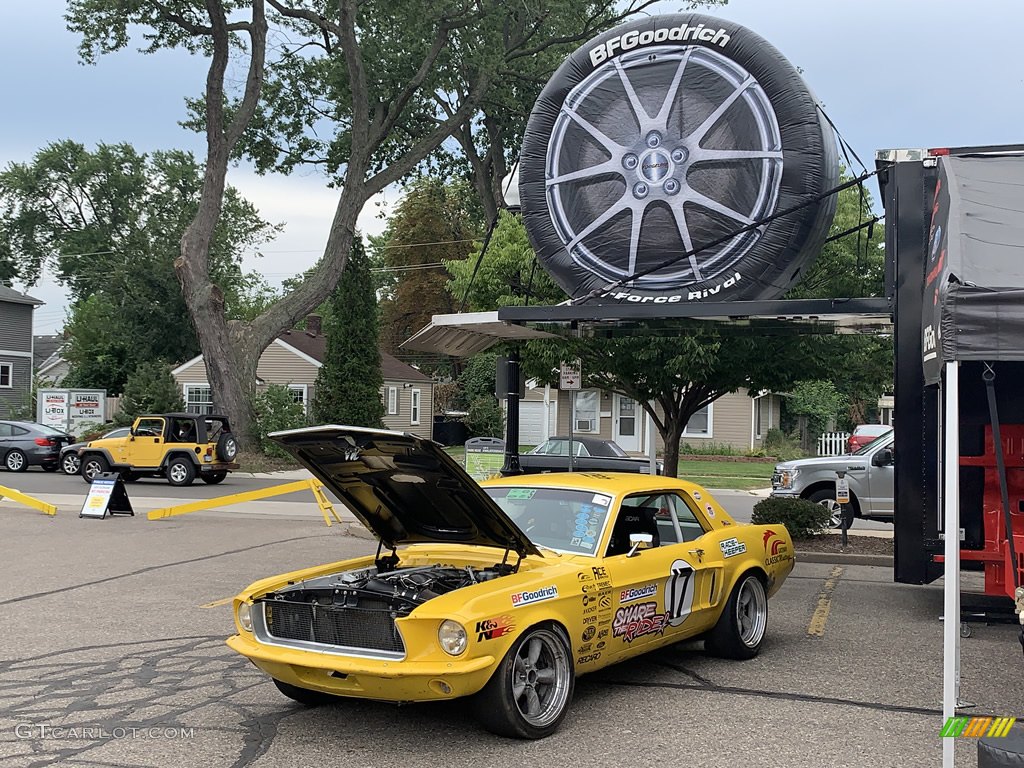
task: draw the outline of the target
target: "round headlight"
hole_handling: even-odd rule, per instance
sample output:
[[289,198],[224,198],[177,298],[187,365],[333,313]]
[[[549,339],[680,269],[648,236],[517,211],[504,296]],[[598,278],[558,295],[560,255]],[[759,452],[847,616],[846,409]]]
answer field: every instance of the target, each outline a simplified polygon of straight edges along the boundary
[[446,620],[441,623],[438,632],[438,637],[440,645],[445,652],[453,656],[457,656],[464,652],[467,646],[467,634],[465,628],[460,624],[452,620]]
[[248,632],[252,632],[253,628],[251,613],[251,604],[244,602],[239,605],[237,613],[238,621],[242,628]]

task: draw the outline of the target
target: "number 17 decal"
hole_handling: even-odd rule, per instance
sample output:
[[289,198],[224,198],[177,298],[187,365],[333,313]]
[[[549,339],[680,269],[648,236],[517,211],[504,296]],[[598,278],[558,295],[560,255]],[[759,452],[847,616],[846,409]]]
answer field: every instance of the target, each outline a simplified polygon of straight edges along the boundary
[[691,612],[694,595],[694,571],[690,564],[683,560],[677,560],[672,563],[671,572],[666,585],[664,601],[664,607],[670,626],[677,627],[682,625]]

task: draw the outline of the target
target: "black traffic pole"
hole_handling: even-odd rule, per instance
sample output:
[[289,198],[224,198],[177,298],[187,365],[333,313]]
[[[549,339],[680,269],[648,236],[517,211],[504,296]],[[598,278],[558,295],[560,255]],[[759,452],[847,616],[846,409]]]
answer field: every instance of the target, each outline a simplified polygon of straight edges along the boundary
[[513,348],[510,352],[507,359],[506,382],[506,419],[505,452],[504,464],[501,470],[502,476],[522,474],[519,457],[519,396],[520,360],[518,348]]

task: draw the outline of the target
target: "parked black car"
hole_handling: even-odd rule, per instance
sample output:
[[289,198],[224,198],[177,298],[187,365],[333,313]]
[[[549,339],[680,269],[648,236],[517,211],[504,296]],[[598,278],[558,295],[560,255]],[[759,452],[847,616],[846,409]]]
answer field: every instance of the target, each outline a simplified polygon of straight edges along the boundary
[[[573,452],[572,470],[577,471],[596,471],[646,473],[650,473],[650,461],[646,458],[629,456],[615,441],[593,437],[581,437],[573,436],[572,440]],[[570,471],[569,454],[570,439],[566,436],[556,436],[550,438],[536,447],[528,453],[520,456],[520,467],[524,473],[536,473]],[[663,474],[663,463],[659,460],[657,464],[658,474]]]
[[40,466],[46,471],[55,471],[59,469],[61,447],[72,442],[74,438],[63,431],[44,425],[30,422],[8,421],[0,421],[0,466],[9,471],[16,472],[24,471],[30,466]]

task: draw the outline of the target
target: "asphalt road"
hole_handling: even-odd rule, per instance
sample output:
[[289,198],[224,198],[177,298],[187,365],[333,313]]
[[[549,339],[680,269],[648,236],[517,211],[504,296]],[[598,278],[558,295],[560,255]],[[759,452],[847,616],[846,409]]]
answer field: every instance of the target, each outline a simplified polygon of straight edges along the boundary
[[[310,519],[193,515],[149,523],[144,516],[92,520],[0,507],[0,764],[6,768],[161,768],[168,766],[283,768],[436,765],[479,768],[490,766],[764,766],[798,768],[837,766],[913,768],[940,764],[941,589],[894,585],[890,569],[801,563],[772,602],[767,640],[758,659],[740,663],[708,658],[698,642],[674,646],[579,679],[571,711],[558,734],[537,743],[494,738],[475,723],[472,700],[404,706],[349,701],[309,710],[282,697],[264,675],[222,643],[234,629],[226,599],[257,578],[371,551],[372,544]],[[977,705],[967,713],[1024,716],[1020,650],[1013,626],[976,624],[963,645],[963,698]],[[975,743],[965,738],[958,743],[958,766],[974,765]],[[818,635],[809,632],[822,617],[823,594],[828,607]]]
[[[211,486],[198,481],[188,488],[174,488],[162,479],[142,479],[127,486],[130,498],[151,499],[178,499],[182,502],[204,499],[213,499],[225,495],[271,487],[278,484],[289,482],[299,476],[310,477],[302,471],[278,476],[255,476],[244,473],[232,473],[220,484]],[[39,470],[30,470],[23,473],[0,472],[0,485],[8,485],[28,494],[45,496],[55,494],[61,497],[78,496],[84,501],[88,487],[79,476],[67,476],[60,473],[46,473]],[[746,491],[721,490],[713,492],[717,499],[738,522],[750,522],[753,507],[761,497]],[[304,491],[250,503],[255,505],[284,502],[312,506],[314,501],[308,492]],[[872,521],[856,520],[853,530],[893,531],[892,524]],[[329,498],[336,503],[340,503],[334,496],[328,493]]]

